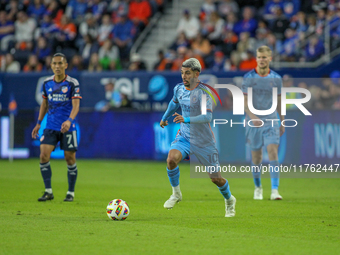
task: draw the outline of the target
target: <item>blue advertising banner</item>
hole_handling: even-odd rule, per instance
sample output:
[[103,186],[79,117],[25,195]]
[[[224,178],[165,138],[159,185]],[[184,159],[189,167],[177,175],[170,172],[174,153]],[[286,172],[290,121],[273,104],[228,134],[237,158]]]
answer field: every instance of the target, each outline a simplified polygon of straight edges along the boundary
[[[110,111],[105,113],[99,112],[82,112],[78,114],[77,121],[77,131],[79,148],[77,152],[77,157],[82,158],[97,158],[120,159],[154,159],[155,145],[153,127],[152,123],[155,119],[155,115],[144,112],[140,112]],[[38,148],[40,144],[39,140],[32,140],[30,136],[26,136],[26,146],[30,148],[32,157],[39,157],[39,152]],[[51,156],[53,158],[64,158],[63,153],[58,146]],[[42,135],[42,132],[46,125],[45,121],[43,121],[39,134]],[[34,127],[34,122],[27,129],[27,133]]]
[[[178,72],[116,72],[90,73],[84,72],[82,73],[70,73],[71,76],[79,80],[83,98],[81,102],[82,112],[78,115],[80,138],[79,157],[136,159],[154,159],[161,160],[165,159],[171,144],[180,126],[172,124],[161,130],[159,123],[161,117],[173,95],[173,87],[182,80]],[[298,110],[287,111],[286,119],[295,119],[299,124],[293,128],[286,128],[286,133],[281,139],[279,154],[279,161],[286,164],[321,163],[338,163],[340,156],[340,111],[312,111],[312,116],[305,116]],[[37,110],[41,101],[41,87],[44,81],[52,73],[0,74],[0,101],[3,109],[7,110],[11,94],[16,99],[18,113],[17,120],[29,119],[21,114],[23,110]],[[231,128],[227,125],[212,127],[217,139],[221,161],[237,163],[250,162],[249,150],[245,145],[244,127]],[[105,87],[108,82],[113,82],[116,88],[130,97],[135,110],[121,111],[95,112],[96,105],[106,99],[106,91]],[[224,83],[232,83],[239,86],[243,73],[203,73],[200,77],[202,81],[208,84]],[[21,137],[25,137],[25,147],[30,148],[31,156],[38,156],[38,141],[32,142],[30,134],[37,118],[34,119],[29,124]],[[236,121],[242,121],[242,117],[232,115],[230,111],[220,111],[222,106],[218,105],[214,112],[214,118],[228,119],[232,118]],[[222,99],[223,107],[231,103],[226,90],[218,91]],[[295,77],[301,77],[301,72],[289,72]],[[264,161],[267,156],[264,152]],[[2,111],[1,116],[6,112]],[[20,143],[21,148],[24,143]]]
[[[339,164],[340,158],[340,111],[312,111],[313,117],[306,117],[303,127],[303,134],[300,142],[301,146],[299,150],[300,154],[300,163],[311,163],[334,164]],[[298,137],[294,136],[293,139]]]
[[[339,164],[340,158],[340,111],[312,111],[312,116],[306,116],[298,110],[287,111],[286,119],[296,120],[298,126],[292,127],[286,127],[286,133],[280,138],[279,157],[279,161],[284,164]],[[241,163],[246,162],[250,163],[251,158],[250,153],[250,149],[246,146],[245,135],[245,128],[239,125],[232,128],[227,125],[218,125],[218,133],[215,135],[219,141],[219,149],[221,161],[228,162],[236,162]],[[215,113],[214,118],[233,119],[239,122],[243,121],[242,117],[235,118],[230,111],[229,113]],[[263,153],[263,161],[268,163],[268,157],[264,148]],[[293,121],[287,122],[286,125],[294,125]]]
[[[181,76],[179,72],[107,72],[93,73],[87,72],[77,73],[69,72],[68,75],[75,78],[79,81],[83,99],[81,103],[81,107],[94,109],[98,103],[106,99],[106,92],[105,85],[110,82],[114,82],[114,89],[126,94],[131,101],[133,106],[136,110],[153,111],[164,111],[173,94],[173,89],[177,83],[182,82]],[[44,80],[53,74],[45,71],[40,73],[20,73],[16,74],[4,73],[0,73],[0,99],[3,109],[7,109],[10,95],[13,94],[17,101],[18,109],[33,109],[41,104],[41,88]],[[231,83],[236,85],[240,85],[244,72],[203,72],[200,76],[201,81],[210,85]],[[282,75],[287,73],[295,77],[320,77],[323,75],[319,72],[309,72],[288,71],[286,72],[278,72]],[[222,98],[226,96],[227,91],[222,91],[220,95]]]
[[[165,160],[171,144],[180,128],[178,124],[173,123],[171,117],[168,126],[163,129],[158,125],[163,113],[159,112],[116,111],[100,112],[90,111],[88,112],[80,112],[77,118],[78,122],[79,146],[78,157],[83,158],[139,159],[150,160]],[[284,164],[337,164],[340,160],[340,111],[312,111],[312,116],[305,116],[298,110],[289,110],[285,119],[294,119],[298,123],[296,127],[287,127],[285,134],[281,137],[279,151],[279,161]],[[230,124],[213,126],[213,121],[211,126],[216,138],[221,162],[226,163],[250,163],[250,149],[246,146],[245,135],[245,128],[241,125],[230,126]],[[31,135],[38,114],[37,110],[34,117],[31,111],[27,112],[19,111],[16,118],[18,122],[16,130],[15,148],[28,148],[32,157],[39,157],[39,140],[32,140]],[[230,111],[215,111],[213,119],[226,119],[241,123],[243,120],[243,116],[234,117]],[[1,134],[0,139],[2,151],[5,152],[8,130],[4,125],[0,125]],[[51,155],[55,158],[62,158],[64,153],[57,148]],[[264,150],[264,163],[268,160]],[[45,127],[43,121],[41,129]]]
[[154,74],[142,72],[137,72],[133,73],[129,72],[120,72],[116,73],[110,72],[106,72],[99,75],[91,73],[83,73],[79,82],[80,82],[83,95],[82,107],[88,107],[92,108],[96,106],[97,103],[105,98],[105,85],[111,82],[114,84],[114,89],[126,94],[133,103],[134,108],[138,110],[150,111],[162,111],[167,108],[167,104],[170,100],[172,96],[172,90],[175,85],[181,81],[179,74],[168,74],[166,77],[160,74]]

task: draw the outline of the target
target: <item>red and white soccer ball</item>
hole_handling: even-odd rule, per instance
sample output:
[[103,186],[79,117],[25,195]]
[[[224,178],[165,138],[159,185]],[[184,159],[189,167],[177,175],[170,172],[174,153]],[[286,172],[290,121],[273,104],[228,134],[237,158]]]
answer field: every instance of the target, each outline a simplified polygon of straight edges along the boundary
[[120,199],[114,199],[108,203],[107,209],[106,209],[108,217],[113,220],[119,221],[120,220],[125,220],[128,216],[130,212],[129,206],[128,205],[124,200]]

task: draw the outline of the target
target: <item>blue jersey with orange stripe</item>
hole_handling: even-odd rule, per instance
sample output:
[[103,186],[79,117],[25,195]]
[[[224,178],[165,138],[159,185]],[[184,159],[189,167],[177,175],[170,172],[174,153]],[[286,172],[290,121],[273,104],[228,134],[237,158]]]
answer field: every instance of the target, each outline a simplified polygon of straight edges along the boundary
[[[79,84],[77,80],[71,77],[66,75],[66,78],[60,82],[56,82],[53,75],[45,80],[43,85],[42,96],[43,98],[48,100],[48,112],[47,123],[46,128],[58,131],[60,131],[62,123],[66,121],[69,117],[72,110],[72,99],[81,99]],[[69,132],[75,130],[75,121],[72,122]]]
[[[183,83],[177,84],[174,89],[174,95],[172,100],[176,103],[179,103],[182,110],[182,117],[193,117],[201,115],[201,99],[203,94],[207,95],[206,96],[207,102],[206,106],[208,111],[212,112],[212,99],[206,91],[211,91],[205,85],[199,84],[191,90],[185,87]],[[215,144],[215,140],[214,135],[211,129],[210,123],[180,123],[180,129],[179,134],[190,142],[190,143],[200,147],[204,147],[209,146]]]

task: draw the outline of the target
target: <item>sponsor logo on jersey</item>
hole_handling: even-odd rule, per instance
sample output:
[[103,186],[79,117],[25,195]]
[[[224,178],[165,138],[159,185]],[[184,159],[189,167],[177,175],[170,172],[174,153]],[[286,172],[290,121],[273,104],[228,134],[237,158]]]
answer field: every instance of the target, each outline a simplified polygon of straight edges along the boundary
[[78,88],[76,88],[75,91],[77,93],[79,93],[80,89]]
[[52,92],[52,88],[50,88],[49,87],[48,92]]
[[59,102],[64,102],[69,100],[69,97],[68,99],[67,94],[50,94],[49,93],[48,98],[50,101]]

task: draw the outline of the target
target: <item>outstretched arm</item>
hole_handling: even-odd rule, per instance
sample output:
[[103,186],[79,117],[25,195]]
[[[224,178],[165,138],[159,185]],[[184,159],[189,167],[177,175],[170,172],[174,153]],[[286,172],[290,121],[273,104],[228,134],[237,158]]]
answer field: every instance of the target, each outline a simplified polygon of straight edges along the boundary
[[200,115],[192,117],[184,117],[181,115],[177,113],[173,114],[173,116],[177,116],[174,118],[174,122],[177,123],[189,123],[193,124],[198,123],[210,123],[212,119],[212,113],[208,111],[206,115]]
[[167,121],[170,116],[173,115],[178,108],[179,107],[179,103],[176,103],[172,100],[171,100],[166,111],[163,116],[160,122],[160,126],[163,128],[168,125],[168,121]]

